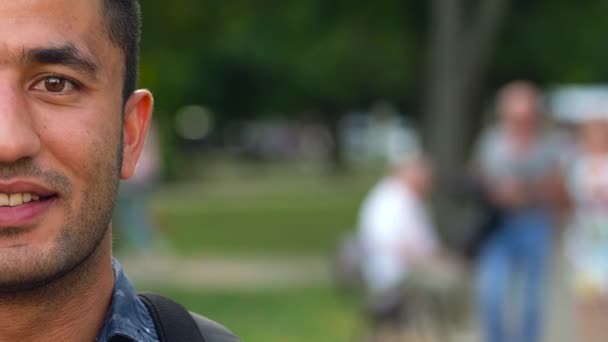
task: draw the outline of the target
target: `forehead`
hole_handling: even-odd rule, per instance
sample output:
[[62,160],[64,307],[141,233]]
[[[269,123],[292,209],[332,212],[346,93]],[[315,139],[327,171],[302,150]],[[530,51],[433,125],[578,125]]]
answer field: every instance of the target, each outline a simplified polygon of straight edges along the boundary
[[101,0],[19,0],[17,1],[0,1],[0,60],[5,63],[25,50],[42,47],[64,45],[68,43],[83,51],[95,56],[102,62],[113,54],[120,54],[119,50],[114,47],[106,33]]
[[535,102],[539,99],[539,95],[534,91],[530,89],[521,88],[519,89],[512,89],[502,94],[501,99],[504,103],[511,104],[509,103],[528,102]]

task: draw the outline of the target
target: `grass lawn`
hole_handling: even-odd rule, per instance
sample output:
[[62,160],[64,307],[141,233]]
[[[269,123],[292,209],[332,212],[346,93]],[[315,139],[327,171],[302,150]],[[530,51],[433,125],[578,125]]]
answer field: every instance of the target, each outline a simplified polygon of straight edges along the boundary
[[359,206],[366,193],[376,180],[377,174],[358,174],[332,178],[324,175],[275,171],[275,173],[251,176],[208,179],[198,182],[164,187],[158,191],[152,202],[153,210],[165,237],[179,253],[187,254],[206,253],[255,254],[313,254],[326,253],[333,247],[338,236],[355,226]]
[[[152,209],[165,237],[176,252],[185,255],[201,253],[214,253],[231,256],[267,255],[281,257],[324,254],[330,251],[340,234],[355,227],[359,206],[366,193],[379,176],[378,172],[360,173],[339,177],[281,169],[270,171],[232,170],[185,183],[162,186],[152,199]],[[195,291],[173,288],[149,288],[138,286],[142,289],[160,292],[184,304],[190,309],[208,316],[227,325],[247,342],[350,342],[356,332],[362,332],[358,306],[353,298],[340,297],[332,289],[296,289],[244,291],[228,290],[219,292],[207,290]]]
[[226,325],[246,342],[351,342],[354,335],[364,333],[361,317],[357,313],[357,306],[353,298],[339,297],[333,291],[326,289],[298,289],[267,292],[236,293],[196,292],[174,289],[149,289],[168,296],[184,304],[189,309],[203,314]]

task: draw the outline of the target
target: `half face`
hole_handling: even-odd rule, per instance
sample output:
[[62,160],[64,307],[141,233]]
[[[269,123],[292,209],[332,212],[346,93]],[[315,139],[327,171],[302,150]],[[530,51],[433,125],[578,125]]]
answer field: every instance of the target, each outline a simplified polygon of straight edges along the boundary
[[[123,109],[122,89],[124,70],[123,52],[110,42],[103,20],[101,1],[63,0],[0,1],[0,292],[17,291],[41,286],[68,272],[92,254],[108,230],[115,194],[120,173],[119,165],[125,150],[121,149],[124,126],[121,116]],[[132,168],[138,154],[128,155],[126,168]]]

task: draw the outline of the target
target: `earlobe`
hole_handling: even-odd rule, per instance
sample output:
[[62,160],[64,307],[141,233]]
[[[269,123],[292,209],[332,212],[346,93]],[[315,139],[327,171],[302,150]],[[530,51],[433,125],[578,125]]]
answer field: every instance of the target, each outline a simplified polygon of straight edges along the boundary
[[123,160],[120,175],[121,179],[128,179],[134,174],[139,157],[143,148],[147,131],[151,118],[153,107],[153,95],[147,90],[138,90],[132,94],[126,103],[122,128],[123,128],[123,146],[122,153]]

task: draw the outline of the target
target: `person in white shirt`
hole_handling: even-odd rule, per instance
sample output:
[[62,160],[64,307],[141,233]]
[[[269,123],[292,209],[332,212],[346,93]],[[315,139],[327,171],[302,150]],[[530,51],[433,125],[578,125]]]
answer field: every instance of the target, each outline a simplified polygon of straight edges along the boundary
[[379,182],[373,189],[365,200],[361,210],[359,230],[365,252],[364,267],[364,275],[367,286],[371,293],[379,293],[394,289],[400,285],[408,272],[410,264],[419,263],[435,254],[438,248],[438,243],[424,199],[430,190],[431,182],[430,164],[420,155],[402,162],[395,169],[394,173]]
[[361,208],[358,228],[359,240],[363,251],[362,266],[363,279],[368,293],[368,312],[372,321],[374,335],[381,341],[387,340],[386,331],[400,331],[407,319],[406,306],[407,297],[404,283],[410,274],[418,270],[425,269],[438,258],[440,247],[425,200],[431,189],[432,173],[429,161],[421,153],[409,153],[399,158],[393,158],[391,173],[383,179],[370,191]]

